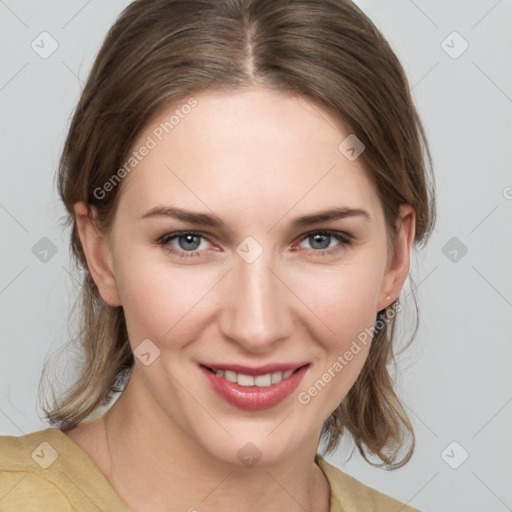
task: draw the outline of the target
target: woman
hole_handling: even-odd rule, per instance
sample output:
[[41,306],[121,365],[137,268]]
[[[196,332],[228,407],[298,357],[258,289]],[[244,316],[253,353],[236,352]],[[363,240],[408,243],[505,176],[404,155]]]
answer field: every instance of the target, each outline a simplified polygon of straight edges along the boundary
[[[398,297],[407,276],[413,244],[427,241],[434,222],[433,195],[424,156],[430,157],[422,126],[410,97],[407,80],[398,59],[370,20],[352,2],[335,0],[280,1],[222,0],[199,1],[137,0],[125,10],[107,36],[94,65],[72,121],[59,169],[59,192],[69,215],[72,251],[85,272],[82,299],[82,364],[77,381],[44,412],[53,427],[21,437],[2,437],[1,510],[207,511],[220,510],[270,511],[415,510],[355,480],[326,462],[317,451],[321,440],[329,453],[348,434],[368,462],[392,469],[409,461],[415,443],[411,425],[393,389],[387,365],[393,360],[393,326],[400,309]],[[119,390],[123,392],[105,414],[98,413]]]

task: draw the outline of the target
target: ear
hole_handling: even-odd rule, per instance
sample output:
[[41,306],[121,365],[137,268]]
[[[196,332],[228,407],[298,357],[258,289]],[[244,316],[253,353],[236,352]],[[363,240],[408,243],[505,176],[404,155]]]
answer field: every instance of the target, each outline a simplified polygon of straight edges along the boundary
[[95,221],[96,211],[92,206],[92,217],[89,213],[85,202],[78,202],[74,206],[78,231],[83,249],[86,257],[89,271],[96,285],[103,300],[111,306],[115,307],[121,305],[118,293],[112,262],[113,259],[107,238],[98,231]]
[[409,205],[401,205],[399,215],[396,226],[395,238],[393,242],[393,246],[394,252],[390,256],[387,268],[383,277],[377,311],[380,311],[394,302],[397,298],[405,282],[409,271],[411,258],[412,248],[415,236],[416,220],[415,210]]

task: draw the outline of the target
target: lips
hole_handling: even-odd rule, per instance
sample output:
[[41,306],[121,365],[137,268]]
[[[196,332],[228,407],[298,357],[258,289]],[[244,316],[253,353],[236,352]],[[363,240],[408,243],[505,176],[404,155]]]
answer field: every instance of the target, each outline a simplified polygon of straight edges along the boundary
[[239,408],[250,410],[258,410],[272,407],[278,404],[288,397],[298,386],[309,365],[307,363],[273,364],[257,367],[251,367],[229,364],[223,365],[206,363],[199,366],[208,380],[211,387],[223,400]]

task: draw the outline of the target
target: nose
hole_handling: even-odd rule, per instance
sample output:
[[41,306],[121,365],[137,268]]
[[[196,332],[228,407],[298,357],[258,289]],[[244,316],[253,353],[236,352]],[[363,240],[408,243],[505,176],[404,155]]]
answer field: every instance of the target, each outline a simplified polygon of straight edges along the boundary
[[290,300],[291,293],[280,278],[279,273],[272,269],[269,252],[264,250],[260,257],[250,263],[235,255],[233,269],[223,283],[222,298],[222,309],[219,322],[222,333],[228,340],[239,345],[249,352],[258,353],[263,353],[272,351],[278,343],[291,335],[293,328],[293,321]]

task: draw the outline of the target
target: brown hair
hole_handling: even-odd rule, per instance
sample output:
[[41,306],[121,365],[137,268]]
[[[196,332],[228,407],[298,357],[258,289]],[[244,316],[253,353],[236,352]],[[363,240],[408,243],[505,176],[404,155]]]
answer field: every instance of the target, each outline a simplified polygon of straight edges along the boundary
[[[359,158],[380,195],[389,234],[393,235],[400,205],[409,203],[416,211],[415,243],[426,243],[434,224],[434,186],[431,157],[425,134],[410,94],[406,75],[391,47],[367,16],[349,0],[137,0],[125,9],[107,35],[91,71],[73,117],[61,159],[58,177],[58,190],[68,213],[65,220],[71,228],[71,248],[77,267],[84,271],[81,293],[80,328],[76,338],[82,353],[78,377],[65,393],[54,399],[51,407],[42,406],[47,420],[63,429],[73,427],[124,388],[134,364],[122,307],[112,307],[103,302],[89,273],[79,237],[73,206],[81,200],[96,209],[99,228],[106,233],[112,222],[122,183],[100,198],[94,191],[103,187],[124,164],[137,139],[155,115],[205,89],[232,90],[254,84],[299,95],[328,109],[367,147]],[[396,315],[392,315],[375,333],[365,366],[344,400],[325,422],[322,435],[327,452],[334,450],[344,432],[351,434],[359,450],[368,462],[388,468],[399,467],[411,457],[415,438],[408,418],[395,393],[389,365],[394,362],[393,337]],[[398,456],[407,440],[412,440],[404,456]],[[371,454],[379,457],[381,464],[370,461]]]

